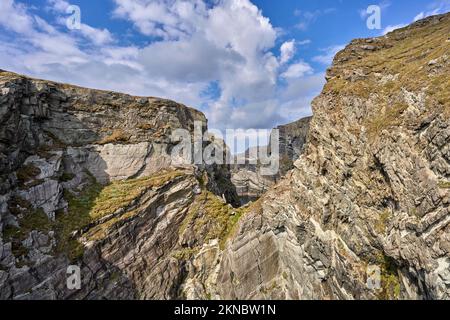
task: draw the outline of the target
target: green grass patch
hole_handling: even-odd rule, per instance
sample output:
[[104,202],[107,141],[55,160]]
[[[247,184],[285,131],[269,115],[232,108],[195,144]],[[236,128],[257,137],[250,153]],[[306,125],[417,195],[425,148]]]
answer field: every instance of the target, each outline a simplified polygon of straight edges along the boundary
[[84,229],[96,221],[102,218],[113,214],[121,210],[125,209],[125,213],[119,216],[110,219],[94,227],[86,233],[85,238],[92,241],[101,240],[112,226],[119,222],[133,217],[137,212],[134,210],[127,211],[126,209],[147,190],[153,187],[157,187],[182,175],[182,171],[171,170],[173,171],[164,171],[160,174],[144,178],[120,181],[113,182],[106,186],[102,186],[93,179],[90,185],[79,194],[74,194],[67,191],[65,194],[65,198],[69,205],[68,213],[62,213],[57,215],[58,251],[67,253],[70,259],[75,260],[79,258],[83,255],[83,246],[78,240],[73,237],[74,232]]
[[221,250],[225,247],[226,242],[230,236],[234,233],[236,227],[245,210],[241,208],[235,209],[215,195],[208,191],[204,190],[199,196],[197,196],[190,210],[181,225],[179,231],[180,236],[185,232],[193,232],[196,236],[197,239],[201,239],[203,243],[218,238]]
[[59,181],[62,182],[68,182],[73,180],[76,176],[72,173],[69,173],[65,172],[60,176]]
[[14,215],[18,216],[19,214],[33,211],[32,206],[32,204],[28,201],[16,195],[17,196],[12,196],[8,202],[8,208],[10,212]]
[[89,230],[85,235],[83,235],[84,238],[89,241],[97,241],[105,238],[107,234],[111,229],[114,226],[123,221],[125,221],[137,215],[139,211],[133,210],[121,215],[110,219],[105,222],[98,225]]
[[178,260],[188,260],[196,254],[198,253],[199,249],[199,247],[195,247],[193,248],[184,248],[176,251],[172,253],[172,257]]
[[103,188],[104,187],[95,181],[92,181],[90,185],[78,194],[73,194],[67,190],[63,196],[68,203],[68,212],[58,212],[56,216],[56,223],[55,227],[57,238],[57,252],[66,254],[71,261],[79,260],[83,255],[84,251],[83,246],[78,240],[73,237],[73,233],[89,225],[93,220],[89,213],[93,206],[98,196]]
[[370,119],[368,125],[367,124],[369,137],[374,137],[378,135],[385,129],[392,127],[397,126],[401,124],[401,117],[408,107],[405,103],[396,103],[385,107],[385,111],[382,112],[372,119]]
[[183,175],[183,171],[168,171],[156,175],[132,180],[116,181],[105,187],[100,191],[95,200],[89,214],[94,220],[114,213],[121,209],[125,208],[131,204],[133,200],[138,199],[147,189],[154,187],[158,187],[178,177]]
[[440,181],[438,184],[439,188],[444,189],[450,189],[450,181]]
[[53,222],[50,221],[45,213],[42,209],[38,209],[27,213],[20,219],[18,219],[19,227],[14,226],[10,225],[6,226],[3,230],[3,239],[7,242],[11,242],[12,246],[12,252],[15,257],[21,261],[21,265],[17,267],[25,265],[26,261],[25,257],[28,253],[28,249],[25,248],[22,243],[29,235],[31,231],[35,230],[40,232],[47,233],[52,230],[53,226]]
[[389,221],[391,218],[391,213],[389,209],[385,209],[380,215],[375,225],[375,230],[379,233],[384,234],[386,231]]

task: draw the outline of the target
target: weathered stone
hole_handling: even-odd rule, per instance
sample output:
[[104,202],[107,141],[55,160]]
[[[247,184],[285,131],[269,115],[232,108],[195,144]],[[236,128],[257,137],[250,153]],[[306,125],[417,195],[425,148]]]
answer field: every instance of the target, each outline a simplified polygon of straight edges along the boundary
[[242,205],[256,200],[261,196],[283,176],[290,170],[294,168],[293,164],[300,156],[303,152],[306,143],[311,117],[306,117],[290,124],[280,126],[276,128],[279,132],[279,143],[278,150],[280,158],[279,169],[277,174],[267,176],[262,174],[261,167],[257,160],[260,152],[264,154],[270,154],[271,150],[271,144],[267,148],[263,147],[249,149],[243,154],[235,156],[234,165],[231,166],[231,180],[240,198]]

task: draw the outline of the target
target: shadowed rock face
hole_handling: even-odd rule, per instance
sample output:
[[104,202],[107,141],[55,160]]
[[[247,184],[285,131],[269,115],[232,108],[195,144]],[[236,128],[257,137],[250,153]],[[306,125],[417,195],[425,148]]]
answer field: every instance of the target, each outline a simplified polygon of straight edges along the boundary
[[[261,197],[269,188],[275,184],[290,170],[294,168],[294,162],[299,158],[303,151],[307,142],[307,139],[311,117],[307,117],[286,125],[278,126],[279,136],[279,144],[280,166],[278,174],[270,176],[265,176],[260,174],[260,167],[257,161],[252,161],[258,159],[258,148],[248,150],[243,154],[235,156],[242,164],[236,164],[232,166],[231,173],[231,180],[236,189],[242,205],[251,201],[255,201]],[[259,147],[264,154],[270,153],[271,147],[270,145],[267,147]]]
[[[347,299],[450,299],[450,142],[450,56],[450,14],[428,18],[379,38],[355,40],[337,55],[327,74],[327,83],[321,95],[315,99],[305,147],[299,148],[303,141],[295,131],[281,144],[288,154],[302,153],[284,177],[257,201],[241,208],[234,208],[222,199],[222,194],[231,199],[235,196],[226,167],[193,166],[175,167],[168,156],[173,146],[169,138],[174,128],[186,128],[192,132],[194,120],[206,121],[202,113],[170,101],[153,98],[141,98],[36,80],[0,71],[0,299]],[[81,290],[69,290],[66,285],[67,265],[79,265],[82,276]],[[379,287],[370,270],[379,270]],[[367,280],[375,280],[375,288],[368,288]]]
[[276,127],[279,131],[279,138],[280,168],[280,176],[284,175],[290,170],[294,168],[294,163],[301,155],[305,149],[308,137],[309,127],[312,117],[306,117],[292,123]]

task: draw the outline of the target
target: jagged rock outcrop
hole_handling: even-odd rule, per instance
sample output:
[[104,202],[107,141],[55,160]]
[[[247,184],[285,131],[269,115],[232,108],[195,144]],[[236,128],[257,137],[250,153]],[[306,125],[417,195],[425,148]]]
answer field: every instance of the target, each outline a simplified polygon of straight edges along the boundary
[[[279,143],[280,165],[280,176],[285,175],[289,171],[294,168],[294,163],[301,155],[305,149],[308,137],[309,127],[312,117],[307,117],[288,124],[279,126],[276,128],[279,132]],[[269,151],[271,147],[269,144]]]
[[277,174],[271,175],[262,175],[260,171],[260,165],[258,161],[259,152],[266,154],[270,154],[271,146],[265,147],[262,146],[249,149],[243,154],[236,155],[234,163],[231,167],[231,181],[235,187],[242,204],[257,200],[260,197],[283,176],[290,170],[293,169],[293,165],[303,152],[307,139],[311,117],[307,117],[286,125],[278,126],[279,142],[278,148],[279,152],[279,169]]
[[261,197],[269,188],[275,184],[279,174],[270,176],[262,176],[260,169],[261,165],[258,161],[259,153],[260,151],[266,154],[268,152],[267,147],[262,147],[256,147],[248,149],[243,154],[239,154],[234,157],[234,163],[231,167],[231,181],[235,187],[242,205],[244,205]]
[[[222,255],[218,277],[218,296],[228,299],[268,298],[308,299],[450,299],[450,95],[450,14],[428,18],[379,38],[355,40],[335,57],[333,65],[327,72],[327,83],[322,93],[313,103],[313,113],[306,149],[288,176],[261,198],[259,205],[241,219],[239,230]],[[367,279],[372,280],[371,270],[379,270],[380,287],[367,287]]]

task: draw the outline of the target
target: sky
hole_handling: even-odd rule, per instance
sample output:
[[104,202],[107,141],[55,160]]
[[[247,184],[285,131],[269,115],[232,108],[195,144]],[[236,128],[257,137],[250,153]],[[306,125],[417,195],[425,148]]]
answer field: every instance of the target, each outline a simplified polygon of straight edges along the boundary
[[[382,36],[390,31],[427,16],[450,11],[450,0],[385,0],[380,2],[361,0],[188,0],[17,0],[0,0],[0,68],[35,77],[93,88],[111,90],[142,96],[154,96],[168,98],[203,111],[209,119],[209,127],[223,130],[229,128],[271,128],[311,115],[310,101],[320,93],[325,81],[324,74],[335,54],[354,38]],[[372,4],[380,9],[380,22],[374,30],[366,21],[374,16],[366,11]],[[80,20],[76,16],[73,5],[80,8]]]

